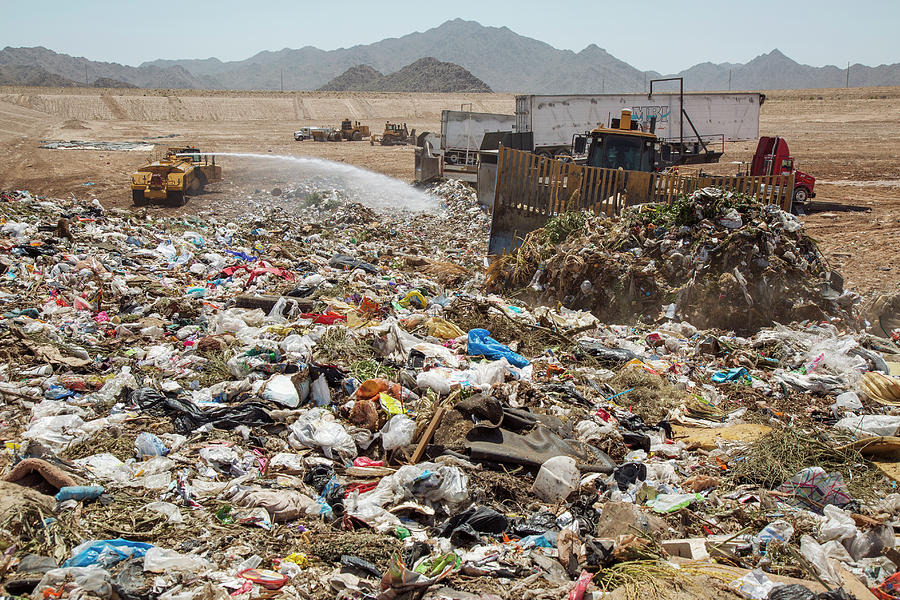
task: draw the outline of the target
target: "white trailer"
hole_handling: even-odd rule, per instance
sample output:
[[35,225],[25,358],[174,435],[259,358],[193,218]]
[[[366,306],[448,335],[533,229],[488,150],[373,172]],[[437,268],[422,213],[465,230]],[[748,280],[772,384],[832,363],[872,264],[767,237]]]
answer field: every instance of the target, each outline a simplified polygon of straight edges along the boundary
[[485,132],[512,131],[516,123],[516,116],[512,115],[444,110],[441,119],[441,147],[443,171],[446,176],[472,182],[476,181],[478,155]]
[[516,97],[516,132],[533,132],[535,153],[547,155],[570,155],[574,135],[588,132],[602,124],[608,126],[612,118],[618,117],[624,107],[632,110],[632,120],[638,121],[644,130],[649,130],[651,118],[655,117],[655,132],[660,139],[676,142],[683,138],[685,145],[697,140],[698,135],[705,142],[758,140],[760,107],[766,97],[762,93],[710,92],[701,93],[655,92],[651,95],[643,93],[587,95],[521,95]]

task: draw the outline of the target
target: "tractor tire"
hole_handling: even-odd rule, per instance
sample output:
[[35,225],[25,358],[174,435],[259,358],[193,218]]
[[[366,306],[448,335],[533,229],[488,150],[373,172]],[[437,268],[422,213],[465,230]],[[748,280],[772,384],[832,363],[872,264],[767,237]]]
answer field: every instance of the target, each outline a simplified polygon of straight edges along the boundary
[[360,131],[354,131],[351,137],[352,141],[361,141],[362,139],[362,135]]
[[193,178],[189,187],[185,194],[196,195],[202,192],[206,185],[207,181],[206,176],[200,173]]
[[185,194],[181,191],[167,191],[166,196],[167,204],[174,207],[179,207],[185,205]]
[[141,206],[145,204],[145,199],[144,190],[132,190],[132,195],[133,205],[137,206]]

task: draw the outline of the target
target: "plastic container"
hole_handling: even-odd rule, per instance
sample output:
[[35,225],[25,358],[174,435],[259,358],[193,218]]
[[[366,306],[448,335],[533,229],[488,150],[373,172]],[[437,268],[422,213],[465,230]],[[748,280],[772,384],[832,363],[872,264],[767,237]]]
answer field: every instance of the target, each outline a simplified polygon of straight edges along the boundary
[[558,456],[547,460],[542,465],[532,486],[533,493],[543,500],[549,502],[561,502],[580,486],[581,474],[577,467],[575,459],[565,456]]
[[104,493],[105,489],[101,486],[63,486],[55,496],[57,501],[76,500],[76,501],[87,500],[93,500],[98,498]]

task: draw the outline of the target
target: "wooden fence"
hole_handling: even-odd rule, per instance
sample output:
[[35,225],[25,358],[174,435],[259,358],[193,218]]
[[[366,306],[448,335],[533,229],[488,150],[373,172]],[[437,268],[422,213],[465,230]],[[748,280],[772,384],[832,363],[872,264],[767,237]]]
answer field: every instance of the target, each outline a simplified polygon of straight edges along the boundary
[[526,233],[542,226],[547,219],[564,212],[586,210],[611,216],[618,215],[625,206],[654,202],[669,202],[676,197],[710,186],[747,194],[765,203],[776,204],[784,210],[790,211],[794,180],[793,174],[785,176],[748,177],[702,176],[675,172],[653,173],[591,167],[568,163],[522,151],[500,147],[489,253],[493,254],[514,248]]

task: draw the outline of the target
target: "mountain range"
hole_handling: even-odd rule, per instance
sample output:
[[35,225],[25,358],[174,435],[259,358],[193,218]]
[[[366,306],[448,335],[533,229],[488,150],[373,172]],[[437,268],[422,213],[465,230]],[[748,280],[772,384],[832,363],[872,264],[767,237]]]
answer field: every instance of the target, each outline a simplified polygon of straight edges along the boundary
[[[389,75],[426,56],[459,65],[497,92],[542,93],[605,93],[645,90],[647,81],[663,76],[655,71],[640,71],[592,43],[579,52],[557,49],[547,43],[517,34],[506,27],[487,27],[473,21],[454,19],[429,30],[367,44],[327,51],[312,47],[261,52],[245,60],[224,62],[214,58],[151,61],[135,67],[59,54],[45,48],[4,48],[0,53],[0,67],[10,67],[2,72],[21,72],[10,68],[37,67],[52,75],[85,85],[102,78],[145,88],[186,88],[252,90],[316,90],[348,70],[362,64]],[[797,88],[844,87],[848,71],[834,66],[814,67],[797,63],[776,49],[744,64],[705,62],[668,76],[684,77],[686,90],[791,89]],[[900,86],[900,63],[871,67],[857,64],[850,67],[850,86]]]

